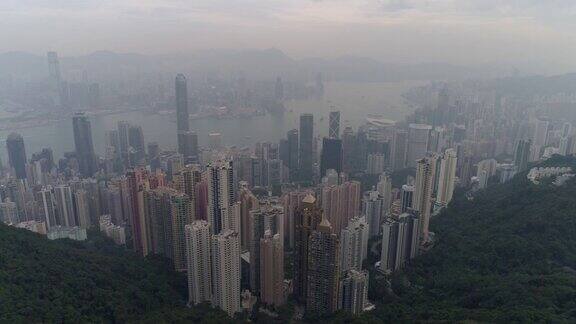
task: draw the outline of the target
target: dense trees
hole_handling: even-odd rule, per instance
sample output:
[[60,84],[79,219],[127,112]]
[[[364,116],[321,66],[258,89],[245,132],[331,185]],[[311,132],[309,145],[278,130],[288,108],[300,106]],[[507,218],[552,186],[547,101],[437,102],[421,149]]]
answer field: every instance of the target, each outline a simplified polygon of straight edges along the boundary
[[[459,193],[449,208],[432,220],[432,229],[437,235],[437,241],[433,249],[421,256],[403,272],[392,275],[389,293],[382,293],[383,289],[371,289],[372,296],[379,306],[375,312],[363,315],[359,320],[412,321],[461,321],[470,320],[492,322],[574,322],[576,318],[576,183],[573,179],[560,188],[548,182],[537,185],[530,183],[523,173],[507,184],[497,185],[478,193],[472,201]],[[552,166],[569,165],[576,171],[576,161],[572,158],[555,157],[544,164]],[[382,282],[371,282],[372,287]]]
[[90,240],[86,242],[76,242],[68,240],[49,241],[44,237],[28,231],[9,227],[0,223],[0,322],[120,322],[145,320],[151,323],[191,320],[209,322],[217,322],[227,319],[226,314],[205,306],[190,308],[185,307],[187,291],[184,275],[172,271],[166,260],[157,257],[143,258],[116,246],[107,239],[95,233],[90,233]]

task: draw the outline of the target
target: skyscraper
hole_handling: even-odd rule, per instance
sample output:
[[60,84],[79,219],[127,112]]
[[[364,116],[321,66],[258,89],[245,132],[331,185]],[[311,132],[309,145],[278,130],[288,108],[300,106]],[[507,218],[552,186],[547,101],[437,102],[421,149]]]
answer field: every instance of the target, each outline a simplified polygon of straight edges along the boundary
[[130,196],[129,200],[131,211],[130,231],[132,238],[133,249],[137,252],[145,256],[151,251],[149,236],[150,233],[149,228],[150,225],[145,212],[145,203],[144,194],[146,190],[150,189],[150,184],[147,179],[148,175],[146,171],[142,169],[135,169],[127,172],[128,185],[128,189]]
[[12,133],[8,135],[6,142],[10,166],[14,169],[16,178],[19,179],[26,179],[26,164],[27,160],[26,155],[23,137],[19,134],[15,133]]
[[390,218],[385,219],[382,226],[383,235],[381,255],[380,268],[381,271],[389,273],[402,268],[412,259],[418,255],[420,238],[420,223],[418,217],[415,215],[404,213],[400,215],[398,220],[394,220]]
[[382,224],[382,245],[381,250],[380,271],[387,273],[393,272],[396,268],[396,256],[397,252],[398,232],[398,222],[391,218],[386,218]]
[[280,234],[272,234],[272,232],[268,230],[260,241],[260,261],[259,265],[260,269],[260,296],[262,302],[269,305],[280,306],[285,303],[284,292],[284,256],[283,243]]
[[429,241],[429,232],[428,230],[432,204],[433,193],[437,159],[437,155],[431,155],[417,161],[415,188],[413,203],[413,209],[419,212],[421,225],[421,229],[420,230],[423,244]]
[[187,268],[189,299],[190,305],[195,305],[200,303],[212,301],[212,279],[211,256],[211,245],[210,226],[208,222],[204,220],[197,220],[185,226],[186,242]]
[[[85,229],[90,227],[91,225],[90,217],[89,208],[88,204],[87,191],[83,189],[79,189],[74,191],[73,196],[73,200],[74,212],[76,216],[78,222],[78,226]],[[117,224],[122,224],[122,222],[117,222]]]
[[41,217],[46,223],[46,229],[49,230],[54,226],[63,225],[58,222],[53,192],[52,191],[52,187],[48,186],[36,192],[36,200]]
[[146,155],[144,138],[142,128],[141,126],[134,125],[130,125],[128,131],[129,143],[131,151],[130,153],[131,157],[130,161],[131,161],[131,167],[145,165],[146,161],[145,160]]
[[368,271],[350,270],[345,275],[340,282],[339,297],[339,308],[352,314],[359,314],[364,311],[364,310],[368,304]]
[[361,184],[357,181],[347,181],[339,185],[327,186],[322,189],[322,208],[326,217],[329,221],[335,233],[340,233],[341,230],[348,225],[348,220],[358,215],[360,211]]
[[338,308],[338,292],[340,269],[339,255],[340,253],[338,236],[333,233],[330,223],[324,216],[318,225],[317,229],[312,231],[309,238],[308,253],[308,276],[307,285],[306,312],[310,314],[319,315],[325,315],[335,312]]
[[329,138],[336,139],[338,139],[340,135],[340,111],[331,111],[329,115]]
[[80,173],[85,177],[92,177],[97,170],[97,164],[92,137],[91,126],[89,119],[83,112],[74,113],[73,120],[73,128],[75,148],[76,153],[79,165]]
[[362,268],[362,263],[366,258],[368,251],[369,226],[364,216],[356,216],[350,220],[348,226],[342,230],[340,237],[341,248],[340,257],[340,271],[343,272],[353,269],[360,271]]
[[232,211],[231,207],[235,201],[234,174],[231,161],[218,161],[211,164],[207,167],[208,191],[208,220],[212,229],[214,234],[218,234],[223,230],[233,227],[230,221]]
[[407,153],[406,158],[408,167],[415,167],[417,160],[422,158],[426,155],[428,148],[428,144],[430,136],[430,132],[433,126],[422,124],[410,124],[409,127],[407,149]]
[[249,240],[250,262],[250,283],[251,291],[256,294],[260,294],[261,276],[260,243],[266,232],[269,231],[271,235],[279,232],[283,216],[282,210],[275,209],[270,206],[264,205],[257,209],[254,209],[249,212],[249,226],[250,236]]
[[299,147],[299,165],[300,179],[303,181],[311,182],[313,175],[313,129],[313,115],[308,113],[300,114],[300,129],[299,136],[300,134]]
[[449,204],[452,199],[455,183],[456,168],[457,162],[456,151],[452,149],[447,149],[444,153],[440,163],[440,170],[438,180],[438,185],[436,201],[439,205],[445,206]]
[[59,224],[65,226],[79,226],[74,212],[72,197],[72,193],[70,187],[65,185],[59,185],[54,187],[54,196],[56,204],[58,221]]
[[379,181],[376,188],[380,195],[383,197],[384,201],[384,207],[386,211],[390,208],[392,201],[392,180],[388,174],[386,173],[382,173],[379,177]]
[[316,200],[312,195],[308,194],[302,201],[302,205],[295,213],[295,242],[294,265],[294,274],[293,289],[295,298],[301,302],[305,302],[308,295],[307,291],[308,287],[308,265],[309,244],[310,234],[316,229],[322,218],[322,210],[316,206]]
[[381,221],[382,221],[386,213],[384,205],[384,198],[380,195],[378,191],[368,191],[364,193],[362,203],[362,207],[363,213],[366,217],[369,227],[369,233],[370,237],[379,235]]
[[179,133],[179,137],[182,141],[182,151],[178,152],[182,154],[186,163],[192,163],[198,160],[198,136],[196,132],[192,131],[186,131]]
[[241,310],[240,299],[240,239],[237,232],[227,229],[218,234],[212,236],[212,269],[213,291],[213,306],[218,307],[227,313],[232,316]]
[[287,155],[288,161],[287,167],[289,168],[290,177],[291,182],[292,181],[296,180],[298,172],[299,166],[299,134],[297,129],[293,129],[288,131],[287,135],[288,157]]
[[47,53],[48,71],[50,86],[55,99],[56,105],[61,108],[66,105],[66,100],[64,91],[63,87],[60,66],[57,52],[52,51]]
[[514,164],[517,168],[517,172],[522,172],[528,168],[528,161],[530,153],[531,144],[531,140],[518,140],[515,148],[514,157]]
[[405,184],[407,185],[402,185],[401,192],[401,212],[404,213],[406,212],[413,207],[414,190],[415,192],[414,186]]
[[323,143],[322,148],[320,168],[320,177],[326,176],[326,170],[331,169],[335,169],[338,173],[342,172],[343,151],[342,150],[342,140],[335,138],[323,138]]
[[178,153],[185,155],[186,151],[186,140],[185,135],[189,130],[189,122],[188,99],[187,82],[186,77],[182,74],[178,74],[175,79],[176,112],[177,124],[178,146]]
[[283,195],[282,200],[284,212],[284,223],[283,227],[285,230],[285,242],[290,248],[294,248],[295,244],[295,233],[296,213],[300,208],[303,204],[303,199],[310,193],[306,191],[301,191],[295,190],[286,193]]
[[185,226],[193,222],[194,218],[194,208],[191,200],[185,193],[173,192],[170,196],[170,202],[172,225],[172,234],[173,258],[174,266],[176,271],[186,271],[187,267],[186,258]]

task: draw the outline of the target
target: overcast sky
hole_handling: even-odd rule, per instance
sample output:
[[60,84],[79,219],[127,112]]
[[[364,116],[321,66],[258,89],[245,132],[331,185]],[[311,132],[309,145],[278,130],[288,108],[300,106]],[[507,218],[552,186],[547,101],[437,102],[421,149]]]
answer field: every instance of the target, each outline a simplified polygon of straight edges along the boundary
[[368,56],[387,62],[426,62],[439,61],[457,64],[532,61],[568,68],[576,67],[576,0],[283,0],[0,0],[0,52],[18,50],[40,53],[50,50],[57,50],[63,55],[76,55],[102,49],[121,52],[164,53],[186,52],[208,48],[263,48],[276,47],[295,57],[354,55]]

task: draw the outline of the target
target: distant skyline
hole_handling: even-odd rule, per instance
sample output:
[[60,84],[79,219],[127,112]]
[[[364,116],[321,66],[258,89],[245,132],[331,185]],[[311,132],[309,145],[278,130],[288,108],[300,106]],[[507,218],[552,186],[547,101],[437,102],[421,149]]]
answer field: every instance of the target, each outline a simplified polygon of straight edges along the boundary
[[543,71],[576,71],[576,2],[568,0],[532,0],[516,1],[494,0],[292,0],[288,1],[268,0],[59,0],[5,0],[0,3],[0,52],[13,51],[25,51],[39,54],[53,49],[64,56],[84,54],[99,50],[153,54],[183,53],[212,48],[278,48],[295,57],[356,55],[374,58],[384,62],[414,63],[423,62],[447,62],[455,64],[512,64],[522,66],[540,66]]

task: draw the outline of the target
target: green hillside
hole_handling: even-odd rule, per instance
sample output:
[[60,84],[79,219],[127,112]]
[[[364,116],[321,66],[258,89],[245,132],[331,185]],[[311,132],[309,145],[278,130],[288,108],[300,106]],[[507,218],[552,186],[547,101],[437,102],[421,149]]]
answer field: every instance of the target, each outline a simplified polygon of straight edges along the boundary
[[[576,322],[576,182],[572,179],[560,188],[547,181],[537,186],[528,181],[523,173],[506,184],[498,185],[477,193],[473,200],[468,199],[460,192],[447,210],[433,219],[431,228],[436,234],[437,242],[433,248],[421,257],[403,273],[395,274],[391,281],[392,293],[382,281],[374,280],[371,284],[371,297],[378,300],[376,312],[362,316],[362,320],[409,321],[461,321],[472,320],[484,322]],[[571,166],[576,171],[576,161],[572,158],[555,157],[544,164],[550,166]]]
[[226,314],[205,306],[189,309],[185,307],[187,295],[186,281],[182,274],[173,272],[164,259],[156,258],[142,258],[130,252],[115,246],[108,240],[95,233],[90,233],[90,240],[86,242],[76,242],[68,240],[49,241],[44,237],[28,231],[13,228],[0,224],[0,323],[41,322],[65,322],[70,323],[91,322],[95,323],[108,322],[140,322],[144,320],[150,323],[177,321],[187,321],[220,322],[227,319]]

